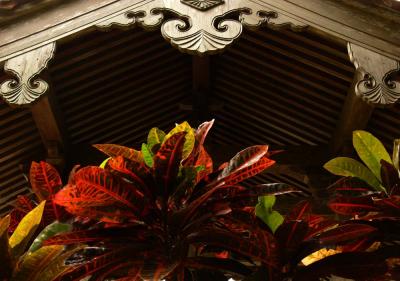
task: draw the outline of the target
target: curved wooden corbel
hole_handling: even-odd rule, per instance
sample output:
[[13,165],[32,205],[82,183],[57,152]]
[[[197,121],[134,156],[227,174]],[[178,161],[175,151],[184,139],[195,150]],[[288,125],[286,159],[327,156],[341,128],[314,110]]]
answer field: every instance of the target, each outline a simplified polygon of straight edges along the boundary
[[[243,27],[250,28],[256,28],[264,24],[268,25],[272,28],[284,28],[289,27],[295,30],[300,30],[307,25],[289,16],[278,11],[273,7],[266,4],[258,4],[254,1],[246,0],[237,0],[233,1],[219,0],[154,0],[143,5],[123,12],[108,18],[96,24],[97,27],[104,28],[108,28],[114,25],[125,27],[135,25],[139,25],[146,29],[154,29],[161,26],[161,32],[164,38],[177,48],[183,52],[200,55],[219,52],[234,42],[242,33]],[[168,20],[165,19],[168,14]]]
[[35,101],[47,91],[49,87],[48,82],[36,77],[42,70],[46,68],[48,63],[53,57],[55,49],[55,43],[51,43],[10,59],[5,62],[4,70],[17,78],[4,81],[0,86],[0,94],[7,103],[18,106],[31,104]]
[[354,86],[354,90],[357,96],[361,97],[365,101],[370,104],[378,106],[387,106],[396,103],[400,98],[400,83],[394,80],[396,75],[400,74],[400,65],[399,61],[387,57],[354,44],[348,42],[348,51],[351,62],[355,65],[356,71]]

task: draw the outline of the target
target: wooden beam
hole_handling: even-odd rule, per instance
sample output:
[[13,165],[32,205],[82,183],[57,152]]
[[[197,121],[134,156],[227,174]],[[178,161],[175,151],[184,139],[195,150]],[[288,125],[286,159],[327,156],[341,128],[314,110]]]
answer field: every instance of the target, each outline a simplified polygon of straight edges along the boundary
[[61,128],[59,119],[56,114],[54,98],[52,94],[48,94],[40,99],[38,102],[34,103],[31,107],[32,116],[34,120],[41,137],[44,145],[47,151],[47,156],[46,161],[55,166],[61,170],[65,167],[65,159],[64,155],[67,146],[65,138]]
[[195,122],[200,123],[209,118],[209,111],[208,104],[210,96],[211,85],[210,78],[210,56],[192,56],[192,66],[193,84],[192,88],[193,92],[193,115]]

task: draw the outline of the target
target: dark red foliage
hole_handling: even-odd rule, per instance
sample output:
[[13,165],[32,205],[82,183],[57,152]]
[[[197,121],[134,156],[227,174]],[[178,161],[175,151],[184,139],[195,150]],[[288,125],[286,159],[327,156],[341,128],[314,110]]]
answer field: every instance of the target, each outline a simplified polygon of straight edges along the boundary
[[41,201],[46,200],[46,203],[43,216],[42,223],[41,223],[43,227],[51,223],[56,220],[63,221],[69,218],[70,216],[64,209],[64,208],[55,204],[54,197],[58,191],[60,191],[63,185],[58,171],[50,164],[41,161],[40,163],[32,162],[29,175],[30,183],[34,194],[32,197],[24,196],[18,196],[17,200],[14,205],[14,208],[11,212],[11,220],[9,232],[13,232],[20,221],[26,214],[38,205]]
[[[70,182],[55,196],[55,202],[64,207],[73,215],[81,217],[88,217],[97,223],[90,228],[56,236],[46,241],[46,245],[63,244],[67,245],[83,243],[87,245],[87,249],[70,258],[71,269],[59,280],[75,280],[91,274],[96,281],[111,278],[118,280],[135,280],[139,278],[158,280],[163,278],[183,280],[187,270],[207,269],[246,275],[253,271],[241,261],[248,260],[272,267],[277,265],[276,242],[274,237],[260,222],[252,212],[245,212],[253,207],[257,196],[294,192],[294,189],[283,185],[264,185],[251,189],[240,186],[240,182],[261,172],[276,163],[268,157],[268,146],[264,145],[254,146],[241,151],[226,165],[214,171],[211,158],[204,147],[205,138],[214,121],[202,124],[195,133],[195,144],[191,154],[185,159],[181,159],[186,136],[185,132],[176,133],[152,150],[154,166],[149,168],[144,164],[141,152],[117,145],[94,145],[99,149],[111,157],[104,169],[96,167],[88,167],[78,170],[71,178]],[[214,248],[219,248],[220,255],[215,254]]]

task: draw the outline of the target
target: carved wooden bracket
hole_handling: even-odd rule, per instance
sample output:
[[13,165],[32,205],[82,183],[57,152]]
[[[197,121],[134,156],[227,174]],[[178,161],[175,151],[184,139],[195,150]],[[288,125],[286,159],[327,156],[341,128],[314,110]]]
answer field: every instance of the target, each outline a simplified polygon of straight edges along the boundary
[[222,0],[155,0],[137,8],[126,11],[108,18],[96,25],[101,28],[108,28],[114,25],[125,27],[136,24],[141,26],[146,29],[154,29],[161,26],[161,32],[164,38],[180,50],[187,53],[200,55],[213,53],[221,51],[241,35],[243,26],[249,28],[254,28],[258,27],[264,23],[273,28],[289,27],[297,31],[307,26],[303,23],[279,11],[265,3],[259,4],[255,1],[249,0],[236,0],[232,1]]
[[386,106],[396,103],[400,98],[400,82],[394,80],[396,75],[400,74],[400,62],[364,48],[348,42],[348,51],[350,59],[356,67],[356,74],[354,86],[355,93],[365,101],[370,104],[378,106]]
[[55,43],[51,43],[10,59],[5,64],[4,70],[17,78],[15,79],[7,80],[0,85],[0,93],[4,100],[11,105],[26,105],[32,103],[45,93],[48,89],[48,83],[45,81],[36,77],[42,70],[46,68],[49,61],[53,58],[55,47]]

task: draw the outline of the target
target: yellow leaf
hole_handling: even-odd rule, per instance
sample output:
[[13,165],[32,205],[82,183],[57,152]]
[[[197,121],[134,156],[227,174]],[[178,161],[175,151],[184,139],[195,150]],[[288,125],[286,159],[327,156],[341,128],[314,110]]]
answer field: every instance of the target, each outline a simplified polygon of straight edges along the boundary
[[194,131],[186,120],[183,123],[179,124],[166,135],[163,141],[163,143],[169,138],[173,135],[180,132],[186,132],[185,141],[183,149],[182,159],[186,159],[190,154],[192,151],[194,147],[195,141],[195,135]]
[[23,281],[27,280],[34,281],[41,281],[40,275],[48,266],[52,264],[53,260],[57,258],[64,250],[64,246],[60,245],[56,245],[54,246],[47,246],[43,247],[36,251],[28,254],[24,256],[23,260],[19,263],[18,269],[13,275],[12,281]]
[[329,249],[323,248],[311,254],[304,258],[303,258],[301,262],[306,266],[307,266],[322,259],[335,254],[341,253],[341,251],[332,249]]
[[18,257],[24,252],[28,242],[30,241],[41,221],[46,201],[42,201],[39,205],[27,214],[21,221],[10,238],[9,242],[11,249],[12,254],[14,257]]

